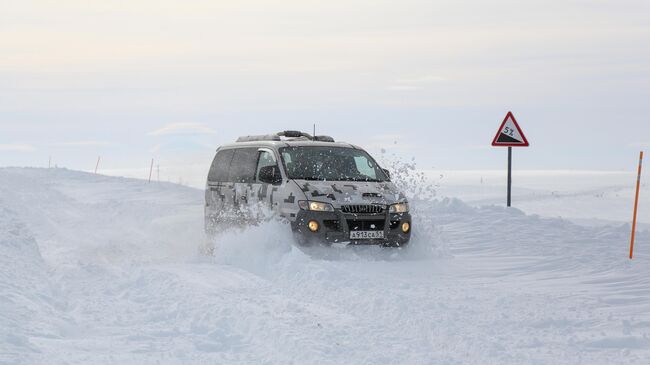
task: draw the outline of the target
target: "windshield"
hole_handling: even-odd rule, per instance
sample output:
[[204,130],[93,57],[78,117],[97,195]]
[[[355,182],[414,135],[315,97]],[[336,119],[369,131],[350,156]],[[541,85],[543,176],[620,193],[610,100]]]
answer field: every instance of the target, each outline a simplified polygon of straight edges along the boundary
[[379,182],[388,180],[385,174],[368,154],[364,151],[352,148],[338,147],[302,147],[287,147],[279,149],[289,178],[300,180],[339,181],[362,181]]

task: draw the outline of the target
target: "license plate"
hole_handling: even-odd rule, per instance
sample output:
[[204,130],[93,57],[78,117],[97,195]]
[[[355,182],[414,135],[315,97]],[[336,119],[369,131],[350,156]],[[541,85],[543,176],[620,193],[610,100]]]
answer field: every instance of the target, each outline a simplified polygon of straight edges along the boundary
[[350,234],[350,239],[356,240],[363,239],[383,239],[384,237],[384,231],[351,231]]

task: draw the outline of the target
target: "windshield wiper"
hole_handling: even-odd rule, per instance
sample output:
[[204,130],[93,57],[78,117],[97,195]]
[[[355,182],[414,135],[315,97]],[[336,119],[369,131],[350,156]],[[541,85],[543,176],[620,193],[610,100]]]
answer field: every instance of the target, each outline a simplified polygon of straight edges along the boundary
[[290,176],[291,179],[298,180],[318,181],[323,181],[326,179],[314,177],[296,177]]
[[385,180],[371,179],[365,179],[345,178],[341,178],[333,179],[314,177],[289,177],[292,179],[297,180],[318,181],[330,181],[334,182],[338,181],[359,182],[382,182]]

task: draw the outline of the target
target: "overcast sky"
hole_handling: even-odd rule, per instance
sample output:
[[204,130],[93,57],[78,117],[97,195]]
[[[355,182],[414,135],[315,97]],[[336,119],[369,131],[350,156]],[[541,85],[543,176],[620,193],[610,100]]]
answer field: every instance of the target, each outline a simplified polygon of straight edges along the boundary
[[515,151],[516,167],[528,169],[569,169],[634,170],[639,149],[650,147],[650,0],[472,1],[458,0],[342,1],[222,1],[140,0],[118,1],[55,0],[0,0],[0,165],[46,166],[50,155],[56,165],[89,170],[101,154],[104,168],[146,167],[153,156],[162,166],[189,163],[206,164],[219,144],[233,141],[238,135],[261,134],[287,129],[310,129],[315,121],[320,132],[364,146],[376,154],[380,147],[415,159],[421,167],[451,169],[493,169],[504,167],[506,150],[489,147],[492,137],[508,110],[513,111],[532,147]]

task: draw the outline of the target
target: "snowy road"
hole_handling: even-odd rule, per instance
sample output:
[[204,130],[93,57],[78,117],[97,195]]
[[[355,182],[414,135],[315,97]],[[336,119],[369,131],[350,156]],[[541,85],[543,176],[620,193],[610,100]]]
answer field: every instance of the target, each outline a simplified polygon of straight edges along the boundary
[[636,259],[631,262],[624,257],[630,229],[626,226],[579,226],[564,220],[539,217],[497,207],[471,207],[456,199],[416,204],[415,238],[410,248],[400,251],[373,247],[300,250],[292,246],[286,227],[269,224],[223,238],[214,257],[200,256],[203,191],[166,184],[147,184],[138,180],[115,178],[57,169],[0,169],[0,364],[215,364],[584,364],[650,364],[650,232],[640,232]]

